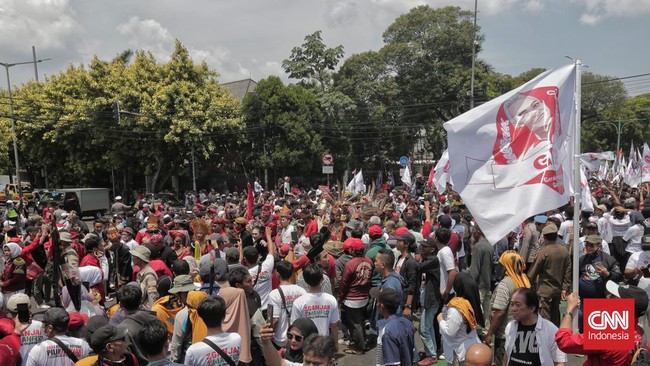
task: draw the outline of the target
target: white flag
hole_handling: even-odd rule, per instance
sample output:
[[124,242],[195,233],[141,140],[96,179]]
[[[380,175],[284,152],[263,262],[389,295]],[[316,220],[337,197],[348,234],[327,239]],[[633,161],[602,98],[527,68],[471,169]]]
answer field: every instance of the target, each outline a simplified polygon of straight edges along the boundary
[[443,153],[435,168],[434,178],[434,182],[437,190],[441,195],[446,189],[446,185],[448,182],[453,185],[450,174],[449,153],[447,148]]
[[590,212],[594,213],[594,207],[593,200],[588,180],[585,173],[585,167],[581,167],[581,208],[582,211]]
[[448,134],[449,158],[454,189],[458,192],[490,242],[494,243],[503,238],[528,217],[559,207],[567,203],[573,191],[572,179],[575,173],[573,167],[575,122],[575,65],[569,65],[545,72],[522,86],[463,114],[444,124]]
[[646,142],[643,147],[642,162],[642,173],[641,182],[650,182],[650,148]]
[[349,191],[353,193],[353,194],[357,194],[361,192],[365,192],[366,188],[364,182],[362,173],[362,169],[360,169],[358,173],[354,176],[347,186],[345,191]]
[[639,165],[636,160],[636,156],[632,156],[631,153],[630,159],[625,170],[624,183],[628,185],[633,188],[637,188],[641,180],[641,170]]
[[412,182],[410,170],[408,165],[406,165],[406,166],[403,173],[401,177],[401,181],[408,187],[411,188],[412,184]]
[[593,153],[585,153],[580,155],[581,163],[587,170],[592,171],[597,171],[600,169],[601,161],[604,160],[614,160],[614,152],[610,151],[605,152]]

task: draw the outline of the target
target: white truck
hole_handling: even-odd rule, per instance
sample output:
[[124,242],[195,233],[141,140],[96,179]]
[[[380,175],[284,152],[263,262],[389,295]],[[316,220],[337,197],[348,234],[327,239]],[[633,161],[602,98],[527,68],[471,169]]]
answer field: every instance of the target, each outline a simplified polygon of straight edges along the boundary
[[65,188],[55,190],[64,194],[64,208],[68,210],[75,206],[75,199],[78,205],[77,210],[81,211],[80,216],[93,216],[98,218],[103,216],[110,209],[109,188]]

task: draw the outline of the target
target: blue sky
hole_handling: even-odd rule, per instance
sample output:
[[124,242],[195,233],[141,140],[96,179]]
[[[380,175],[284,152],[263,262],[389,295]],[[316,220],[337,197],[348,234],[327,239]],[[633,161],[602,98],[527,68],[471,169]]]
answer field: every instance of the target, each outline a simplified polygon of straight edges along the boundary
[[[290,54],[291,48],[302,43],[304,36],[320,29],[327,44],[331,46],[342,44],[348,55],[382,47],[381,34],[399,15],[420,4],[435,6],[454,5],[473,10],[474,0],[199,0],[191,1],[169,0],[116,0],[110,1],[88,0],[0,0],[0,28],[3,32],[0,42],[0,62],[31,61],[31,46],[36,45],[38,58],[53,58],[39,65],[40,77],[62,71],[70,64],[87,63],[94,54],[107,60],[127,48],[149,50],[163,62],[172,50],[175,37],[184,43],[196,61],[204,60],[221,74],[221,81],[226,82],[250,77],[257,80],[270,75],[283,75],[280,62]],[[564,55],[581,58],[591,72],[620,77],[650,73],[650,21],[650,0],[479,0],[479,23],[486,38],[483,52],[478,56],[489,62],[497,71],[515,75],[534,67],[551,68],[571,62]],[[19,84],[34,76],[33,66],[27,65],[11,68],[12,81]],[[626,82],[633,94],[650,92],[650,76]],[[0,84],[4,88],[6,81],[3,76]]]

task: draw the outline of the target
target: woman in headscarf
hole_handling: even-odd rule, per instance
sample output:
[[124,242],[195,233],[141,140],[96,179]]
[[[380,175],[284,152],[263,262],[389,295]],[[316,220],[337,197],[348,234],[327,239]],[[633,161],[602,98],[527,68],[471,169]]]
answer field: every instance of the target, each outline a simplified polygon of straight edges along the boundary
[[170,230],[169,234],[172,240],[170,245],[177,255],[177,258],[183,258],[190,254],[187,244],[188,241],[187,236],[187,232],[184,230]]
[[24,292],[26,276],[26,265],[24,260],[20,257],[22,249],[17,243],[9,242],[3,246],[4,256],[6,258],[1,278],[0,286],[2,289],[2,293],[5,299],[9,299],[11,295],[17,292]]
[[199,267],[197,261],[194,257],[190,256],[186,256],[184,257],[180,257],[189,264],[190,271],[189,274],[195,281],[196,282],[200,282],[200,278],[197,278],[197,277],[199,273]]
[[287,344],[281,351],[281,357],[286,360],[297,363],[303,363],[303,343],[306,338],[313,334],[318,334],[318,329],[312,320],[307,318],[297,318],[287,330]]
[[484,326],[484,320],[479,298],[478,287],[476,283],[468,273],[461,272],[457,274],[453,285],[456,296],[451,299],[446,305],[447,309],[446,314],[444,308],[442,313],[438,315],[437,319],[444,346],[444,355],[449,365],[453,364],[456,359],[461,363],[464,362],[467,349],[473,344],[480,342],[476,330],[477,323]]

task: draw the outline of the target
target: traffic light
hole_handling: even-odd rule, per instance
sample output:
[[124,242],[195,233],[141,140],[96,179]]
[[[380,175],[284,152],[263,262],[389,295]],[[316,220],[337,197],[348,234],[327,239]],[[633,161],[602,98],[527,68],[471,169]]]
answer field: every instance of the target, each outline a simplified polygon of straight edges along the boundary
[[119,102],[114,102],[112,106],[112,108],[115,120],[120,124],[121,120],[120,109]]

